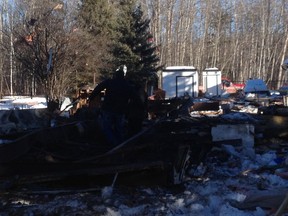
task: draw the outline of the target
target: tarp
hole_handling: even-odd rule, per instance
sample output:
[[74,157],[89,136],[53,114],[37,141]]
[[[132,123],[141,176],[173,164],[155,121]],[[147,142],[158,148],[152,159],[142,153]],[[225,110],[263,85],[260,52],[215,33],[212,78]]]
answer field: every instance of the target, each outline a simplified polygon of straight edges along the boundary
[[267,92],[268,90],[267,86],[263,80],[261,79],[249,79],[251,80],[247,80],[244,88],[244,92],[247,93],[252,93],[263,92]]

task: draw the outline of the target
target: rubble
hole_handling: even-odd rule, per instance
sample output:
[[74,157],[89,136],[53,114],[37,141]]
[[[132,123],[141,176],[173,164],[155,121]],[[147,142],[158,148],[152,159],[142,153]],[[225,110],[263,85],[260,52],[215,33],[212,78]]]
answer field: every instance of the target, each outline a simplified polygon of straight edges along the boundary
[[[286,113],[287,107],[282,104],[275,105],[275,99],[271,99],[268,106],[258,101],[246,101],[234,94],[234,97],[224,98],[213,98],[202,100],[188,101],[183,105],[179,100],[157,101],[151,105],[153,117],[168,118],[159,128],[161,135],[173,132],[173,136],[177,141],[177,136],[191,145],[190,164],[187,168],[184,182],[176,187],[165,187],[160,185],[146,186],[135,186],[124,184],[118,179],[113,184],[95,185],[94,181],[83,184],[72,184],[72,179],[61,184],[48,185],[36,184],[28,184],[21,188],[7,192],[2,192],[1,200],[0,213],[12,215],[21,214],[40,214],[83,215],[88,214],[111,215],[216,215],[263,215],[285,213],[285,199],[287,192],[288,141],[288,117]],[[103,199],[103,190],[108,187],[110,193],[111,185],[113,195]],[[169,141],[169,136],[160,136],[159,140]]]

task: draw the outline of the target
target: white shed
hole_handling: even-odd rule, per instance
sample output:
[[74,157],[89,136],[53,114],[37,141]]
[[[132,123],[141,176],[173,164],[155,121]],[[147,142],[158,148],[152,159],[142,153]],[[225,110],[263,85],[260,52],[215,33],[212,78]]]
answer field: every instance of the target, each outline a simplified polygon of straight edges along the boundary
[[203,71],[202,75],[203,81],[203,92],[211,96],[217,96],[221,95],[221,89],[222,85],[221,80],[221,70],[220,72],[218,68],[207,68]]
[[169,66],[162,71],[162,88],[166,93],[165,99],[166,98],[180,97],[186,94],[187,94],[192,97],[197,97],[198,95],[198,81],[198,73],[195,67],[191,66]]

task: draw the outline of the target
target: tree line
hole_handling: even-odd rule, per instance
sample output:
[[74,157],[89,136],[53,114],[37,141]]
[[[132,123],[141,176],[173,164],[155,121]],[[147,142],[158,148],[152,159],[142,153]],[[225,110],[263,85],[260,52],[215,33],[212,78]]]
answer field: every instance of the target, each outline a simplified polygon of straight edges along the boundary
[[288,2],[284,0],[156,0],[71,0],[67,1],[49,0],[38,1],[34,0],[2,0],[0,4],[0,88],[1,96],[9,94],[45,94],[52,98],[59,99],[84,85],[93,85],[109,75],[120,65],[126,64],[131,79],[138,82],[142,81],[155,83],[157,73],[163,67],[175,65],[195,66],[200,73],[207,67],[216,67],[221,70],[223,75],[236,82],[243,82],[250,78],[261,78],[272,88],[277,89],[287,81],[287,73],[280,67],[287,55],[288,35]]

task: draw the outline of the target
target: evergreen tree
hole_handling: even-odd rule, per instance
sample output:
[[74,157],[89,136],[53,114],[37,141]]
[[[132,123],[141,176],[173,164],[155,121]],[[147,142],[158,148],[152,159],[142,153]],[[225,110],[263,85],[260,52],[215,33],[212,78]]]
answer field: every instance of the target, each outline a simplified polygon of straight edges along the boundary
[[80,8],[79,19],[80,23],[82,23],[81,27],[85,29],[91,34],[95,36],[99,35],[100,34],[105,35],[109,35],[113,33],[113,27],[114,23],[113,18],[113,11],[108,1],[106,0],[81,0],[81,4]]
[[107,68],[106,61],[103,57],[109,59],[110,54],[108,51],[109,44],[111,43],[113,35],[115,22],[113,9],[111,4],[106,0],[81,0],[79,7],[78,26],[82,33],[81,38],[85,38],[82,42],[81,46],[86,46],[87,48],[86,52],[82,54],[81,58],[83,62],[78,70],[78,78],[80,79],[78,83],[91,83],[92,80],[98,82],[100,76],[100,72],[101,68]]
[[156,47],[153,43],[153,38],[149,30],[150,20],[143,17],[143,12],[141,6],[137,6],[134,1],[129,0],[125,0],[120,2],[120,7],[121,11],[119,11],[118,18],[117,36],[114,44],[112,48],[112,53],[114,57],[113,62],[114,67],[122,65],[126,65],[128,70],[127,73],[127,78],[135,82],[142,83],[145,81],[155,81],[156,73],[160,68],[158,65],[159,59],[156,53]]

